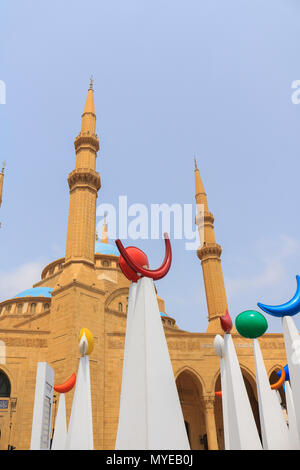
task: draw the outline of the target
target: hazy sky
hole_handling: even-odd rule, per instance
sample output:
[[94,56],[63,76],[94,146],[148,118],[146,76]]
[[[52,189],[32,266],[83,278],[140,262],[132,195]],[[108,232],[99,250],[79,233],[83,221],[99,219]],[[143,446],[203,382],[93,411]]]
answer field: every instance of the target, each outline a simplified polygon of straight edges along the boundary
[[[216,239],[223,246],[222,261],[230,312],[233,318],[241,311],[256,307],[257,302],[279,304],[291,298],[296,288],[295,275],[300,273],[299,179],[300,105],[292,104],[292,81],[300,79],[300,5],[298,0],[168,0],[102,0],[77,1],[3,0],[1,4],[0,57],[0,78],[7,86],[6,105],[0,105],[0,159],[7,161],[3,205],[0,211],[2,226],[0,233],[0,299],[9,298],[38,281],[43,266],[52,260],[64,255],[69,197],[67,178],[75,163],[74,140],[80,129],[80,121],[91,73],[94,77],[97,129],[101,147],[96,163],[103,184],[97,202],[117,204],[119,195],[127,195],[129,204],[136,203],[190,203],[194,201],[194,153],[207,192],[209,207],[215,217]],[[173,241],[174,261],[168,276],[157,283],[158,292],[165,300],[167,313],[174,317],[180,327],[192,331],[205,331],[208,322],[201,265],[195,253],[184,250],[184,241]],[[135,244],[147,252],[152,267],[157,267],[163,256],[163,242],[136,240]],[[269,331],[281,331],[280,320],[269,321]]]

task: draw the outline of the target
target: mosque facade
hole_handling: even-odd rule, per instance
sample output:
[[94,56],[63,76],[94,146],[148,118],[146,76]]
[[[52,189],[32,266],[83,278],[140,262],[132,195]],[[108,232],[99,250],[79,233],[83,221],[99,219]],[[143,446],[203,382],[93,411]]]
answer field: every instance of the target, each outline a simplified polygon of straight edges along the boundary
[[[101,239],[95,238],[96,203],[101,184],[100,176],[96,169],[96,159],[99,148],[99,139],[96,133],[96,120],[93,88],[91,83],[81,120],[81,130],[74,142],[76,155],[75,168],[68,176],[70,199],[65,257],[52,262],[43,269],[40,279],[29,289],[0,303],[0,346],[5,344],[5,362],[0,354],[0,451],[12,446],[18,450],[30,448],[30,444],[37,362],[47,361],[54,370],[56,384],[64,382],[73,372],[77,372],[79,359],[78,336],[82,327],[86,327],[94,334],[95,346],[90,358],[94,445],[95,449],[114,449],[118,422],[129,283],[118,266],[119,253],[115,245],[109,243],[105,224]],[[209,211],[207,198],[197,165],[195,163],[195,199],[204,209],[204,244],[196,251],[202,267],[207,303],[208,326],[205,332],[187,332],[177,327],[175,319],[166,312],[164,300],[157,295],[158,302],[191,448],[197,450],[211,450],[224,449],[221,399],[214,393],[220,389],[220,364],[213,345],[215,334],[222,334],[219,318],[228,309],[221,263],[221,246],[216,243],[213,214]],[[251,341],[242,337],[233,329],[232,334],[256,422],[259,430],[259,422],[254,360]],[[274,379],[276,371],[287,362],[282,334],[266,334],[259,340],[270,380]],[[66,413],[69,420],[73,396],[72,390],[66,396]],[[1,206],[4,174],[3,169],[0,175],[0,202]],[[54,404],[54,417],[59,397],[56,393]],[[196,223],[200,229],[200,218],[196,217]]]

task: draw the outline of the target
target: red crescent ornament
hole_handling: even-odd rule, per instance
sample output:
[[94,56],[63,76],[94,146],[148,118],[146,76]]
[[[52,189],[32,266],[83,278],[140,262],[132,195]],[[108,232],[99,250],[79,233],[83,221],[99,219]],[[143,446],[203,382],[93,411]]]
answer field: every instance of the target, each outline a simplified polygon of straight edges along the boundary
[[224,332],[226,333],[230,333],[231,330],[233,325],[232,322],[231,318],[229,314],[228,310],[226,310],[225,315],[221,317],[218,318],[220,318],[221,326]]
[[76,375],[74,372],[71,377],[65,382],[61,384],[54,386],[54,390],[59,393],[66,393],[70,391],[74,386],[76,382]]
[[[138,248],[131,246],[127,247],[126,246],[126,251],[136,262],[137,263],[142,266],[149,266],[149,262],[147,257],[145,253],[141,250]],[[120,268],[125,276],[131,281],[133,282],[137,282],[140,278],[137,274],[127,263],[122,255],[120,255],[119,260],[119,264]]]
[[121,255],[129,266],[138,276],[138,278],[143,276],[157,280],[163,278],[168,272],[170,268],[172,259],[172,253],[171,246],[168,234],[164,232],[165,244],[165,257],[162,264],[158,269],[154,270],[147,269],[135,261],[135,260],[127,251],[124,247],[122,243],[119,239],[115,241]]

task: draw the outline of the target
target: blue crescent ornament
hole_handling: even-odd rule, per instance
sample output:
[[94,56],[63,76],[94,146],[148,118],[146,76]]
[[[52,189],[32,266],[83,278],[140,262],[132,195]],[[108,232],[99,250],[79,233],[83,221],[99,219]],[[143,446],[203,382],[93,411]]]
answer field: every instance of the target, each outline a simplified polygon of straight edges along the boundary
[[287,302],[283,304],[276,306],[271,306],[260,303],[257,303],[258,307],[262,309],[265,312],[273,316],[278,317],[288,316],[292,316],[300,312],[300,276],[298,275],[296,276],[297,284],[297,289],[295,294],[293,298]]
[[[288,365],[287,363],[284,367],[285,377],[285,381],[289,381],[290,379],[289,374],[289,370]],[[276,375],[280,378],[281,376],[281,370],[277,372]]]

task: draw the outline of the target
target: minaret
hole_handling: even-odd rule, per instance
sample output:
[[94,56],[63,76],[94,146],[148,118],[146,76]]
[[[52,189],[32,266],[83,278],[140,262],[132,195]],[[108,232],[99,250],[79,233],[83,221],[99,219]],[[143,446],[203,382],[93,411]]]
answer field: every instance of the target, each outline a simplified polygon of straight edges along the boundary
[[71,266],[72,275],[76,277],[79,275],[79,270],[82,274],[87,270],[94,267],[95,235],[96,205],[97,193],[101,186],[99,173],[95,171],[97,152],[99,149],[99,140],[95,132],[96,119],[94,101],[93,80],[91,80],[81,122],[81,130],[74,143],[76,154],[76,158],[75,169],[69,174],[68,181],[70,192],[70,200],[65,259],[65,273],[69,271]]
[[0,206],[1,208],[2,200],[3,188],[4,176],[5,162],[3,162],[2,169],[0,175]]
[[[98,275],[95,268],[95,244],[96,206],[97,194],[100,187],[100,175],[95,171],[97,152],[99,148],[99,140],[95,132],[96,117],[95,113],[93,84],[91,80],[81,122],[81,131],[74,141],[76,156],[75,169],[69,174],[68,181],[70,192],[70,197],[65,262],[52,292],[51,307],[51,314],[49,318],[49,331],[47,361],[55,371],[55,383],[62,383],[74,372],[78,370],[79,355],[78,346],[78,336],[82,328],[88,328],[92,333],[95,339],[95,347],[90,365],[92,381],[91,380],[94,433],[94,443],[96,448],[103,448],[104,418],[103,412],[104,394],[104,367],[105,327],[104,302],[106,292],[99,287]],[[70,416],[74,391],[70,391],[66,396],[66,415],[68,421]]]
[[[207,197],[204,188],[197,165],[195,158],[195,193],[196,205],[203,205],[198,208],[196,219],[196,223],[198,227],[200,239],[202,244],[197,251],[197,255],[201,261],[203,273],[208,311],[208,319],[209,323],[207,332],[218,332],[222,331],[220,325],[219,317],[224,315],[227,308],[228,308],[220,257],[222,250],[221,246],[216,243],[214,229],[214,217],[208,208]],[[202,220],[203,226],[201,226],[201,213],[204,216]]]

